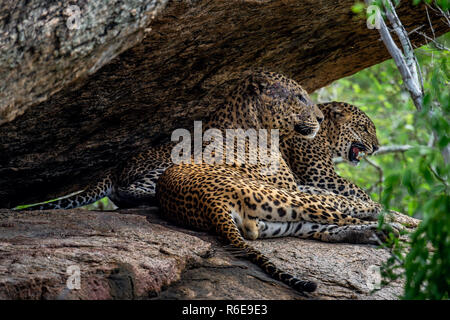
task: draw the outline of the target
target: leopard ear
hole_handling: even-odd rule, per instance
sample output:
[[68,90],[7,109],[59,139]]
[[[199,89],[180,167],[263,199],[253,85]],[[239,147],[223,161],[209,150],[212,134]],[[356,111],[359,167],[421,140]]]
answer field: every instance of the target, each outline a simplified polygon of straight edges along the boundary
[[267,88],[268,84],[266,79],[257,74],[254,74],[249,77],[248,91],[251,93],[259,95],[261,93]]
[[350,116],[351,115],[344,111],[346,110],[341,102],[331,102],[330,113],[330,117],[333,121],[337,122],[341,122],[347,120]]

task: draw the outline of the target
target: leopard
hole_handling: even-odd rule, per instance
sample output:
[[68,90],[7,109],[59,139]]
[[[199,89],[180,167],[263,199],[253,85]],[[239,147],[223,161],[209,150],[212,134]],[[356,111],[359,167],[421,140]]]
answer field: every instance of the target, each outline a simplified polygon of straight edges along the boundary
[[[337,174],[334,168],[333,157],[340,157],[354,164],[359,163],[361,152],[367,151],[368,156],[377,150],[379,146],[374,125],[371,119],[356,106],[343,102],[334,101],[322,104],[317,104],[314,111],[319,123],[323,122],[315,139],[306,139],[301,135],[295,134],[282,141],[280,148],[282,155],[294,176],[299,191],[312,194],[337,194],[349,197],[354,197],[366,202],[371,202],[377,212],[381,212],[381,205],[374,202],[366,192],[351,182]],[[172,165],[171,152],[176,143],[171,142],[152,147],[134,156],[119,168],[118,172],[114,170],[109,170],[104,174],[102,179],[89,185],[79,193],[54,201],[27,206],[19,210],[36,210],[71,209],[87,205],[99,200],[104,197],[108,197],[118,208],[133,208],[141,205],[148,206],[158,206],[156,198],[156,182],[163,172]],[[221,121],[229,116],[219,112],[222,116],[218,117],[213,113],[205,123],[203,130],[210,128],[220,128],[225,125]],[[306,92],[302,92],[300,96],[303,100]],[[409,221],[405,217],[402,222]],[[417,226],[417,220],[412,223]],[[347,137],[354,137],[353,141]]]
[[[295,134],[281,142],[280,147],[283,156],[294,175],[298,190],[313,194],[337,194],[353,197],[372,204],[379,213],[382,206],[373,202],[366,192],[348,180],[339,176],[334,169],[333,158],[340,157],[349,162],[355,164],[359,163],[361,154],[366,151],[368,156],[376,151],[379,146],[374,125],[370,118],[356,106],[343,102],[333,102],[315,105],[315,112],[319,122],[325,121],[320,127],[316,139],[304,139],[302,135]],[[170,142],[152,147],[134,156],[117,170],[113,169],[106,172],[102,179],[89,185],[79,193],[54,201],[28,206],[23,210],[70,209],[88,205],[106,196],[110,198],[118,208],[128,208],[143,205],[158,206],[155,194],[157,179],[172,164],[171,151],[176,143]],[[222,115],[219,119],[213,113],[205,123],[204,129],[213,128],[222,128],[226,124],[219,121],[230,117],[222,112],[217,112]],[[299,99],[307,99],[307,94],[304,90],[298,95]]]
[[[158,205],[156,198],[156,182],[162,173],[173,164],[172,157],[172,150],[177,143],[169,142],[169,143],[153,146],[133,156],[128,160],[117,167],[105,171],[99,180],[93,182],[77,193],[62,197],[58,199],[30,205],[22,205],[13,209],[23,211],[40,210],[73,209],[91,204],[105,197],[109,198],[118,208],[131,208],[143,205],[148,206]],[[243,98],[242,85],[248,85],[248,77],[261,77],[272,78],[280,83],[271,89],[275,92],[272,98],[280,100],[289,95],[312,107],[297,115],[302,119],[304,124],[313,123],[309,118],[315,117],[313,125],[305,127],[298,121],[296,130],[305,136],[314,135],[319,131],[319,124],[323,119],[322,113],[311,101],[306,91],[292,80],[278,73],[270,72],[262,68],[257,68],[242,72],[242,76],[247,82],[238,80],[232,85],[230,91],[235,105],[242,104],[250,98]],[[244,111],[237,107],[233,113],[228,113],[226,106],[218,105],[215,112],[213,112],[202,121],[202,131],[212,128],[224,129],[238,125],[247,117],[254,117],[254,111]],[[274,119],[279,119],[281,115],[273,114]],[[250,93],[249,88],[246,93]]]
[[[336,194],[312,194],[299,191],[293,173],[281,154],[278,154],[278,169],[268,173],[264,156],[246,143],[243,153],[238,151],[236,158],[226,162],[195,161],[194,155],[189,161],[175,164],[166,169],[157,181],[156,196],[163,217],[183,226],[214,233],[273,278],[280,281],[301,292],[313,292],[317,286],[316,282],[300,279],[280,269],[266,256],[245,241],[283,236],[293,236],[330,242],[343,242],[377,244],[377,240],[387,235],[378,229],[377,210],[370,203]],[[239,91],[231,96],[228,104],[214,115],[222,123],[226,121],[226,127],[236,129],[279,130],[281,142],[296,135],[306,140],[315,137],[323,120],[323,113],[318,118],[313,111],[316,107],[304,92],[300,100],[298,94],[300,86],[284,78],[272,75],[247,78]],[[223,156],[229,146],[224,148],[221,143],[219,148],[214,149],[214,158]],[[251,163],[248,158],[257,152],[258,163]],[[313,113],[308,119],[298,116],[308,110]],[[236,152],[237,146],[233,143],[232,147]],[[242,113],[245,117],[234,117]],[[232,115],[230,120],[226,115]]]
[[353,183],[337,174],[334,164],[333,159],[340,158],[353,165],[357,166],[363,157],[371,155],[377,151],[380,146],[373,121],[358,107],[349,103],[332,101],[327,103],[316,104],[324,115],[324,120],[318,133],[313,140],[306,140],[296,136],[285,140],[280,145],[280,150],[293,172],[298,186],[310,186],[320,189],[324,189],[336,194],[355,197],[364,201],[371,201],[371,197],[362,189]]
[[[370,196],[361,188],[337,173],[334,164],[334,159],[339,158],[356,167],[364,157],[376,154],[380,147],[375,125],[368,115],[357,106],[344,102],[332,101],[316,104],[324,116],[324,120],[315,138],[311,140],[306,140],[296,135],[281,142],[280,150],[284,158],[294,174],[299,190],[305,192],[313,194],[336,194],[370,203],[381,213],[383,208],[379,203],[374,202]],[[411,228],[416,228],[421,221],[394,210],[389,210],[390,215],[384,218],[398,222]]]
[[[345,102],[334,101],[317,104],[315,112],[319,122],[323,121],[317,134],[314,139],[305,139],[300,135],[296,134],[282,141],[280,149],[284,159],[294,175],[298,190],[309,194],[334,194],[356,198],[362,201],[371,203],[379,214],[382,210],[382,206],[378,203],[374,202],[364,190],[348,180],[338,175],[334,166],[333,159],[338,157],[354,165],[358,165],[362,157],[371,155],[379,149],[379,144],[375,125],[368,115],[363,112],[359,107]],[[90,186],[80,194],[56,201],[28,207],[22,210],[69,209],[87,205],[107,196],[120,208],[129,208],[141,205],[150,206],[158,206],[155,195],[156,183],[161,174],[172,164],[171,151],[175,145],[174,141],[149,148],[145,152],[139,153],[126,163],[118,176],[114,171],[104,176],[102,180]],[[420,224],[419,220],[398,212],[390,210],[393,216],[386,218],[412,228],[416,228]],[[218,121],[210,121],[205,122],[205,128],[220,128],[223,124]],[[214,115],[209,118],[216,120]]]

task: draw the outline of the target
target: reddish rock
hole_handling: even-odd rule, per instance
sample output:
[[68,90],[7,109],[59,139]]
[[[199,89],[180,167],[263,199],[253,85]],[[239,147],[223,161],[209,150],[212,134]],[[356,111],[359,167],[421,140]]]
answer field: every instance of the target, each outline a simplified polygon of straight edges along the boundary
[[[303,296],[286,286],[270,278],[254,265],[233,255],[212,235],[180,228],[160,219],[153,209],[149,208],[108,212],[97,212],[81,210],[20,212],[0,210],[0,299],[146,299],[150,298],[171,299],[391,299],[402,293],[401,283],[393,284],[371,295],[367,284],[371,266],[379,266],[389,256],[386,251],[370,246],[325,243],[289,238],[254,241],[253,245],[271,258],[278,265],[286,270],[306,279],[318,281],[318,291],[308,297]],[[80,289],[69,290],[67,284],[71,278],[67,271],[69,266],[78,266],[80,271]]]

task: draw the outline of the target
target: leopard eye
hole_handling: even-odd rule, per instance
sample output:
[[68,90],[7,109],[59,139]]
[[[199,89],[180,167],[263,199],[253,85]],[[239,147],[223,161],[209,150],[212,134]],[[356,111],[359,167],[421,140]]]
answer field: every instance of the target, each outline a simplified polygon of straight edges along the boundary
[[360,126],[362,127],[363,131],[366,131],[364,132],[369,133],[368,129],[369,128],[365,125]]
[[297,96],[297,97],[302,103],[307,104],[307,102],[306,98],[302,95],[301,94]]

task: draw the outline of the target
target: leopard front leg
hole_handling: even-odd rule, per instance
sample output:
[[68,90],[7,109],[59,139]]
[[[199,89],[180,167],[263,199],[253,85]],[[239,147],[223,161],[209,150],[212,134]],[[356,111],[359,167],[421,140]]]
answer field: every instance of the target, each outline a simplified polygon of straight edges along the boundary
[[355,196],[346,196],[338,195],[333,192],[329,190],[323,189],[317,187],[304,185],[298,185],[298,192],[314,195],[324,195],[336,197],[337,200],[339,200],[339,209],[346,214],[350,214],[355,217],[362,219],[371,220],[377,220],[379,215],[382,210],[382,206],[378,203],[375,202],[370,199],[367,201],[362,200]]
[[389,214],[386,215],[385,220],[388,222],[392,222],[399,223],[410,229],[414,229],[418,227],[421,221],[421,220],[415,218],[410,216],[393,210],[389,210]]
[[[378,224],[374,223],[359,225],[347,225],[343,226],[313,223],[305,221],[283,222],[278,222],[258,220],[259,238],[271,238],[293,236],[305,239],[313,239],[328,242],[336,243],[341,242],[359,244],[370,244],[377,245],[381,241],[386,240],[388,230],[378,230]],[[399,225],[391,225],[393,231],[395,236],[399,236]]]
[[367,220],[374,221],[378,220],[379,216],[382,211],[382,206],[376,202],[370,201],[366,202],[356,198],[352,198],[336,195],[331,197],[334,204],[340,211],[344,213],[363,220]]
[[[354,195],[350,196],[344,196],[347,201],[343,201],[340,207],[343,212],[353,212],[350,214],[361,219],[365,219],[374,221],[378,219],[379,215],[382,211],[382,205],[369,198],[366,202],[357,196]],[[413,229],[418,227],[421,220],[419,220],[399,212],[390,209],[391,214],[386,216],[385,221],[399,223]],[[311,186],[303,185],[298,185],[298,191],[304,193],[315,195],[336,195],[332,191]],[[344,199],[343,197],[338,199]]]

